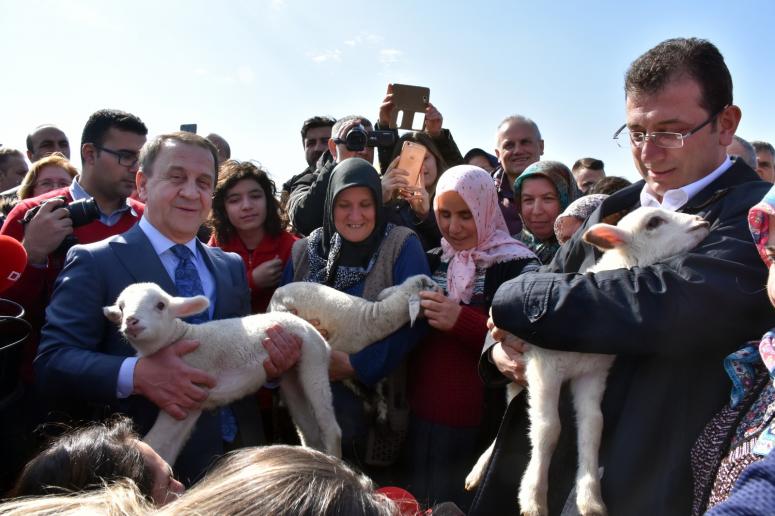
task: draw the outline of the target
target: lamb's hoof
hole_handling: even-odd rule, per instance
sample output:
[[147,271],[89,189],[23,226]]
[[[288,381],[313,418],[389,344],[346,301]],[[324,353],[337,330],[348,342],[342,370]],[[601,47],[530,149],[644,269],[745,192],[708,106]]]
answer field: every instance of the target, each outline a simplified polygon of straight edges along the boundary
[[548,516],[548,508],[538,503],[534,500],[531,501],[525,501],[524,505],[520,500],[520,514],[523,516]]
[[577,486],[577,492],[576,503],[579,513],[583,516],[607,516],[607,509],[601,498],[599,483],[596,481],[587,483],[581,480]]
[[473,491],[477,487],[481,481],[483,473],[483,468],[480,467],[477,463],[467,476],[465,480],[465,490],[469,491]]
[[605,505],[600,501],[596,500],[587,500],[583,502],[581,500],[577,500],[577,506],[580,515],[585,516],[607,516],[607,509]]
[[520,486],[518,497],[521,514],[527,516],[545,516],[549,514],[548,505],[546,498],[546,491],[531,486],[523,480]]

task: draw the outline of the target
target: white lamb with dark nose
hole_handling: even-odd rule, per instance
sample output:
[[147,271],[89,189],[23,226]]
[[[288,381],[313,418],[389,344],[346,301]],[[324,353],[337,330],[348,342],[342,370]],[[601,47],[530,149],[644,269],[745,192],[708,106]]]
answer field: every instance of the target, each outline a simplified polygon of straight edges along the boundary
[[[576,479],[576,503],[581,515],[602,515],[607,513],[601,494],[598,458],[603,422],[600,406],[605,389],[606,378],[616,356],[550,350],[531,345],[525,353],[529,406],[531,456],[520,485],[519,503],[522,514],[533,516],[548,514],[547,495],[549,466],[560,432],[558,406],[560,390],[564,382],[570,381],[578,428],[578,467]],[[647,266],[688,251],[705,238],[709,232],[709,224],[698,216],[656,208],[641,207],[622,218],[618,225],[596,224],[589,228],[583,236],[584,240],[605,252],[598,262],[585,272],[589,273],[638,266]],[[489,461],[495,442],[482,455],[466,479],[466,489],[472,489],[479,484]],[[508,402],[522,390],[522,386],[512,383],[507,388]]]

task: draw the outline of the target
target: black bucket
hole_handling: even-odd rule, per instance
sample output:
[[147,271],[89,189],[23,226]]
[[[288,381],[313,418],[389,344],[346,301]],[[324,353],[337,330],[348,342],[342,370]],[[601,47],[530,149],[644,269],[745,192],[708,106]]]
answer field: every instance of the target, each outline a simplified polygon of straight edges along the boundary
[[24,310],[22,306],[12,301],[0,297],[0,409],[8,405],[20,392],[20,366],[23,344],[32,332],[31,326],[24,318]]

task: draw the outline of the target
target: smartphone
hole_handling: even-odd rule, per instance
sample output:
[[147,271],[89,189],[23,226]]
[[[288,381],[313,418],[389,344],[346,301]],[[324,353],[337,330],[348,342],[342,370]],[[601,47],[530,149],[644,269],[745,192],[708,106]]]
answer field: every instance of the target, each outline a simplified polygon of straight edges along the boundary
[[187,132],[195,134],[197,133],[197,124],[181,124],[180,127],[180,131],[185,132]]
[[411,141],[405,141],[403,144],[397,168],[403,169],[409,173],[408,182],[409,187],[406,191],[414,193],[420,188],[424,188],[423,174],[421,172],[423,163],[427,150],[425,146]]
[[[425,110],[429,101],[430,89],[426,87],[400,84],[393,84],[392,89],[394,108],[391,116],[390,127],[411,130],[422,131],[423,127]],[[423,113],[419,127],[415,127],[414,118],[415,113]],[[401,124],[397,126],[398,112],[402,112]]]

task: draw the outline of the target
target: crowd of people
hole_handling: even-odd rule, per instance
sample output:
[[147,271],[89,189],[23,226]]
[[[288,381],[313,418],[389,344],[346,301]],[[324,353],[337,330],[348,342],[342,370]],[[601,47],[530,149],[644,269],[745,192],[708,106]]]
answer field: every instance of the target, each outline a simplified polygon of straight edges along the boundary
[[[603,500],[611,514],[734,514],[775,512],[775,463],[767,457],[775,442],[774,334],[775,274],[771,237],[775,230],[775,148],[764,141],[747,142],[735,134],[742,114],[732,97],[732,78],[719,50],[707,40],[678,38],[662,42],[632,62],[625,79],[626,121],[613,138],[630,148],[641,182],[607,175],[603,160],[584,156],[571,165],[542,159],[545,144],[537,123],[524,115],[507,115],[495,129],[494,154],[478,146],[462,155],[438,108],[427,102],[423,130],[400,133],[390,124],[397,107],[389,85],[375,124],[363,115],[311,117],[302,124],[301,137],[307,168],[279,187],[258,162],[234,160],[223,136],[176,132],[153,136],[138,115],[105,108],[89,116],[80,139],[80,169],[72,163],[68,137],[53,124],[36,127],[27,138],[27,154],[0,146],[1,233],[23,242],[28,266],[2,296],[22,306],[32,331],[5,375],[17,375],[13,389],[0,393],[3,514],[106,513],[413,514],[519,514],[517,490],[530,453],[525,393],[505,404],[505,384],[526,383],[523,353],[530,344],[556,350],[616,355],[602,407],[604,432],[600,458]],[[267,330],[265,372],[269,381],[257,392],[218,410],[203,413],[175,464],[168,464],[141,440],[161,410],[179,420],[198,410],[217,380],[183,361],[186,354],[208,343],[182,340],[151,355],[138,357],[103,312],[130,283],[153,282],[172,295],[206,295],[210,309],[186,320],[193,323],[265,312],[276,287],[292,282],[316,282],[370,301],[417,273],[430,276],[440,289],[421,293],[422,319],[352,354],[332,349],[329,370],[335,413],[342,431],[342,459],[301,447],[277,391],[278,379],[300,359],[300,338],[278,324]],[[710,224],[710,234],[691,252],[648,266],[583,274],[601,255],[581,237],[598,222],[613,224],[640,205],[699,215]],[[571,399],[564,395],[559,408],[562,431],[548,478],[548,514],[573,514],[576,447]],[[475,492],[464,490],[466,475],[494,438],[492,458]],[[416,184],[400,159],[407,144],[425,149]],[[376,399],[386,400],[386,414],[378,414]]]

